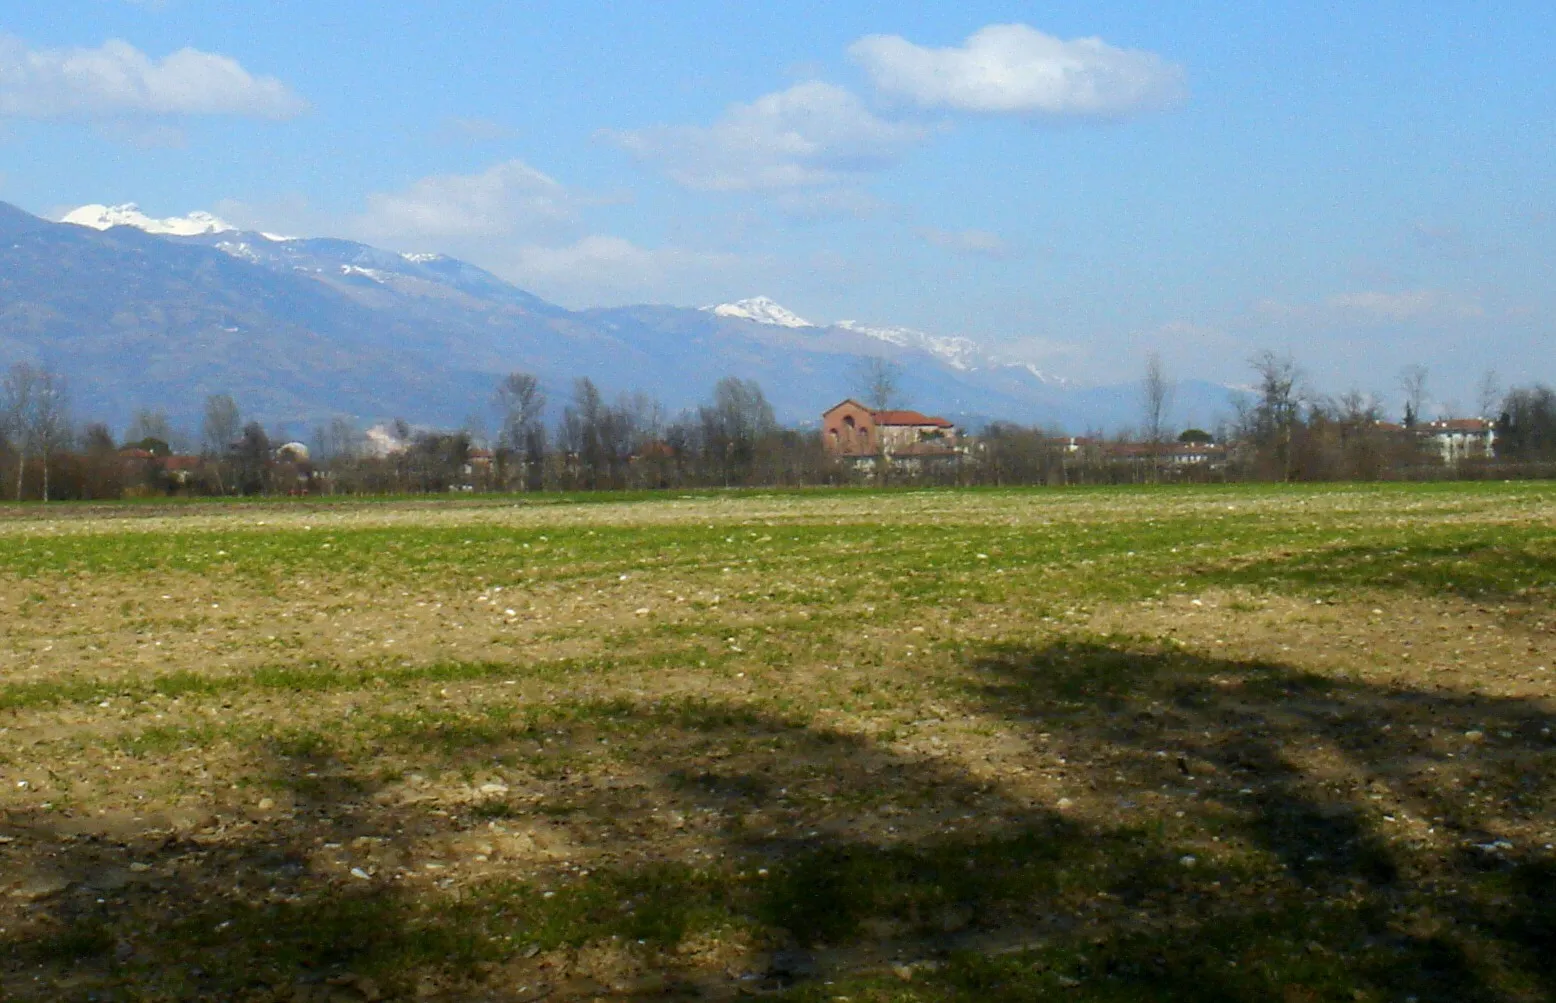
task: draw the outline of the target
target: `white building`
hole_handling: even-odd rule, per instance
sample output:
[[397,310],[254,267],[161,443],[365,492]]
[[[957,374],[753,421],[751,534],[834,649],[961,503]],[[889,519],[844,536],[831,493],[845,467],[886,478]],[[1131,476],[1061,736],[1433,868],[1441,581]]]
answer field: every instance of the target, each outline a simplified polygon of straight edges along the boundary
[[1445,464],[1454,465],[1465,459],[1488,458],[1492,456],[1495,439],[1495,423],[1483,418],[1464,418],[1460,419],[1442,419],[1417,426],[1418,431],[1437,447]]

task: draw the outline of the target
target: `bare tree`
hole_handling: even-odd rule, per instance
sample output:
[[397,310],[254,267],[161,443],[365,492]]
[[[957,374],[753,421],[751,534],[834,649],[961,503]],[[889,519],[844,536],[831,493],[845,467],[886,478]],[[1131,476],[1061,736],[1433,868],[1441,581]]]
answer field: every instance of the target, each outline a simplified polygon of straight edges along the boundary
[[715,386],[712,405],[699,408],[702,444],[708,464],[721,468],[724,486],[747,479],[751,472],[759,443],[777,429],[774,411],[756,380],[743,380],[733,376],[721,378]]
[[1382,417],[1382,406],[1374,395],[1354,388],[1343,393],[1330,404],[1329,408],[1335,415],[1338,420],[1347,426],[1360,428],[1375,425]]
[[499,383],[495,396],[500,424],[497,441],[498,462],[505,467],[511,457],[517,455],[522,457],[526,490],[538,490],[542,485],[546,435],[543,423],[543,415],[547,399],[535,375],[514,371]]
[[1478,413],[1480,417],[1494,419],[1499,414],[1504,395],[1497,372],[1493,369],[1488,369],[1483,375],[1477,386],[1477,397]]
[[534,375],[515,371],[502,379],[495,393],[495,401],[500,415],[499,448],[517,450],[523,447],[528,431],[533,424],[538,422],[546,404],[546,397]]
[[242,426],[238,406],[231,396],[224,394],[208,395],[203,408],[202,439],[203,451],[210,461],[216,476],[218,493],[225,495],[225,488],[222,467],[240,436]]
[[514,372],[505,377],[499,384],[495,395],[498,408],[501,413],[501,428],[498,442],[516,449],[522,442],[523,430],[539,419],[547,402],[546,397],[534,375],[522,372]]
[[322,484],[329,494],[334,494],[342,483],[357,483],[346,479],[361,472],[351,468],[364,452],[364,435],[350,419],[343,416],[336,416],[326,425],[320,425],[315,429],[310,459],[316,471],[320,471]]
[[1398,385],[1405,398],[1405,410],[1404,423],[1407,427],[1411,427],[1422,419],[1422,412],[1427,400],[1427,391],[1428,369],[1424,365],[1414,364],[1403,367],[1398,378]]
[[1283,480],[1290,480],[1292,471],[1292,448],[1294,431],[1299,419],[1302,401],[1301,372],[1289,355],[1281,356],[1268,349],[1254,356],[1250,363],[1258,377],[1259,399],[1244,417],[1244,423],[1256,446],[1272,459]]
[[1161,445],[1166,441],[1169,432],[1168,420],[1176,390],[1174,382],[1167,376],[1159,354],[1152,351],[1147,357],[1146,371],[1142,386],[1143,429],[1145,438],[1151,448],[1153,480],[1159,474]]
[[204,405],[202,431],[202,443],[206,455],[219,457],[228,452],[241,435],[242,426],[239,408],[231,396],[224,394],[207,396]]
[[165,412],[159,409],[142,408],[137,410],[125,434],[125,443],[140,444],[152,440],[170,448],[174,434]]
[[124,463],[118,452],[117,444],[111,430],[105,423],[93,422],[86,425],[79,437],[78,447],[83,453],[83,467],[82,488],[84,497],[94,499],[109,499],[121,497],[124,489]]
[[1556,458],[1556,391],[1541,385],[1511,389],[1503,403],[1503,414],[1498,424],[1498,433],[1495,446],[1497,457],[1525,461],[1546,461]]
[[251,421],[243,429],[233,449],[233,456],[237,470],[236,488],[244,495],[259,494],[265,490],[271,466],[271,440],[260,423]]
[[903,372],[900,364],[883,356],[871,356],[859,361],[856,376],[858,385],[867,405],[874,410],[885,410],[898,400]]
[[0,417],[9,436],[13,438],[18,453],[16,479],[16,500],[21,502],[26,461],[35,444],[31,438],[32,425],[31,419],[41,371],[28,363],[17,363],[11,367],[0,384]]
[[31,407],[29,437],[43,460],[42,501],[48,502],[50,489],[50,462],[53,454],[69,447],[72,436],[67,394],[63,379],[45,368],[40,372]]
[[574,486],[592,490],[598,488],[605,457],[604,433],[608,409],[597,386],[587,377],[575,379],[571,403],[564,408],[562,421],[557,430],[557,446],[573,473]]
[[667,421],[664,404],[652,395],[642,391],[638,391],[631,394],[622,394],[618,401],[618,409],[629,415],[634,437],[634,451],[648,444],[657,442],[663,437]]
[[96,458],[107,458],[117,454],[117,448],[111,431],[107,425],[101,422],[93,422],[86,425],[80,436],[80,446],[87,455]]
[[323,459],[339,461],[353,461],[361,455],[363,435],[354,422],[344,416],[335,416],[323,431],[321,438]]

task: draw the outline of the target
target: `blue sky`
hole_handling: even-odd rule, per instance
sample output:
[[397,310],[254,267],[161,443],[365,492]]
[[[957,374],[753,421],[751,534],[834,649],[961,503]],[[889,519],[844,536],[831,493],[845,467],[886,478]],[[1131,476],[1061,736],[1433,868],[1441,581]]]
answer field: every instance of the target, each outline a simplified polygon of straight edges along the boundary
[[1062,374],[1097,383],[1135,378],[1154,349],[1176,376],[1243,382],[1254,351],[1290,351],[1321,391],[1372,390],[1397,408],[1397,370],[1425,363],[1439,408],[1471,412],[1486,369],[1510,383],[1556,379],[1556,266],[1556,9],[1548,3],[1024,3],[380,2],[49,0],[0,13],[0,199],[53,217],[82,203],[135,201],[154,216],[209,209],[239,224],[292,234],[349,236],[396,249],[453,252],[570,307],[646,301],[698,305],[765,293],[813,320],[855,319],[971,336]]

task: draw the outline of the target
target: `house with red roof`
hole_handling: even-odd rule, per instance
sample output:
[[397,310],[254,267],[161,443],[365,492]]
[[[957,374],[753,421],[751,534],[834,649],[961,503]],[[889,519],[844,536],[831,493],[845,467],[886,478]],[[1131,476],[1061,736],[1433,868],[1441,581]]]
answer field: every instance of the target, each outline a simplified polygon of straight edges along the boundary
[[955,456],[957,452],[957,432],[953,423],[941,417],[926,415],[918,411],[894,409],[877,410],[868,408],[853,399],[846,399],[822,414],[823,443],[829,452],[842,457],[872,457],[881,455],[926,458],[934,456]]

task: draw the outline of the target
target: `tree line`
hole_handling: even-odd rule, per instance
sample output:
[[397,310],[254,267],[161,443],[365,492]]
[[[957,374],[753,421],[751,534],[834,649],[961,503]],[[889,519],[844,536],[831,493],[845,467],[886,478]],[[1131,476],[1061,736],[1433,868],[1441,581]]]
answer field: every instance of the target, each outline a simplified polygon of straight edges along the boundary
[[1541,384],[1501,391],[1495,372],[1485,373],[1478,389],[1478,412],[1489,423],[1490,448],[1472,451],[1447,466],[1431,436],[1449,430],[1426,419],[1428,369],[1419,365],[1406,366],[1397,377],[1403,399],[1403,416],[1398,424],[1388,421],[1378,396],[1353,390],[1332,396],[1314,391],[1292,357],[1264,351],[1250,361],[1256,379],[1253,394],[1233,400],[1234,412],[1221,434],[1237,447],[1237,476],[1250,480],[1320,481],[1404,478],[1543,476],[1556,475],[1556,394]]
[[[1494,450],[1448,468],[1426,445],[1416,426],[1425,402],[1426,371],[1415,366],[1400,376],[1406,399],[1404,424],[1387,423],[1377,398],[1356,392],[1330,397],[1313,393],[1292,359],[1265,352],[1251,360],[1256,386],[1213,431],[1177,430],[1172,421],[1174,387],[1157,357],[1150,357],[1141,386],[1141,423],[1131,435],[1070,437],[1055,429],[995,422],[962,439],[956,454],[912,462],[884,457],[839,457],[826,450],[819,431],[782,427],[758,383],[729,376],[717,382],[705,404],[671,415],[658,400],[642,392],[608,398],[589,378],[579,378],[556,408],[535,374],[513,373],[499,380],[491,400],[498,424],[490,437],[474,423],[460,430],[417,429],[401,419],[364,430],[346,418],[333,419],[300,444],[247,420],[231,395],[211,395],[204,403],[198,436],[175,428],[160,410],[142,409],[119,438],[102,422],[74,423],[65,382],[48,369],[21,362],[0,376],[0,491],[16,500],[110,499],[128,496],[586,491],[632,489],[909,483],[946,484],[1064,484],[1175,480],[1365,480],[1408,477],[1547,476],[1556,472],[1556,392],[1540,384],[1482,395],[1497,409]],[[877,409],[896,406],[901,373],[885,360],[870,360],[858,373],[860,396]]]

